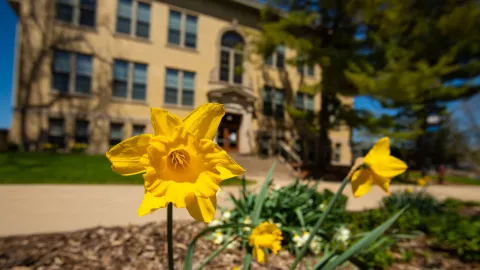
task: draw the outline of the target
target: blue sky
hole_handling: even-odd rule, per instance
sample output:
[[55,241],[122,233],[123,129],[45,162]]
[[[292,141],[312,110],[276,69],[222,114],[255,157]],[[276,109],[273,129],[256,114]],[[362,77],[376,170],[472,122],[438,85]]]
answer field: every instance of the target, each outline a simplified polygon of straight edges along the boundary
[[12,111],[12,87],[14,56],[14,49],[16,26],[17,18],[13,11],[8,4],[7,1],[1,0],[0,3],[0,24],[2,27],[2,36],[0,44],[0,118],[0,128],[7,128],[10,126]]

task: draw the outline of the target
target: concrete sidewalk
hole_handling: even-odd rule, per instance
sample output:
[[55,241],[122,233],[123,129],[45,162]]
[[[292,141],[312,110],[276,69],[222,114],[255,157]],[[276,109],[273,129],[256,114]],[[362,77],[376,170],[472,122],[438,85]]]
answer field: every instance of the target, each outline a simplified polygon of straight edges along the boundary
[[[96,226],[112,226],[132,224],[141,224],[154,221],[164,221],[166,216],[166,209],[161,209],[152,214],[139,218],[136,214],[143,195],[143,186],[89,185],[0,185],[0,236],[23,234],[29,234],[68,231],[83,229]],[[475,200],[480,201],[480,186],[430,186],[427,191],[439,199],[450,197],[465,200]],[[376,186],[366,195],[356,199],[352,196],[351,187],[347,186],[344,191],[345,195],[349,197],[347,208],[354,211],[377,207],[385,193]],[[231,206],[226,192],[238,193],[238,187],[225,187],[223,196],[218,199],[218,204],[226,207]],[[186,209],[174,209],[174,218],[178,220],[192,220]],[[336,191],[340,183],[323,182],[318,186],[319,190],[328,189]],[[292,180],[280,179],[275,179],[275,183],[285,186]],[[249,189],[258,190],[264,178],[259,178],[256,185],[249,186]],[[393,191],[406,189],[406,185],[395,185],[390,188]]]

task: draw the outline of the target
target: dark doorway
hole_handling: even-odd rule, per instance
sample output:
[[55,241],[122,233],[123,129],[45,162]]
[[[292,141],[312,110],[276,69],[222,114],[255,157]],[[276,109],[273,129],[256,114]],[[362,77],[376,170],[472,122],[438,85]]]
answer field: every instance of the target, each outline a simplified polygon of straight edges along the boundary
[[221,122],[218,129],[217,134],[217,144],[221,147],[226,151],[230,152],[234,152],[238,151],[238,147],[240,139],[239,134],[241,119],[241,115],[237,114],[226,113]]

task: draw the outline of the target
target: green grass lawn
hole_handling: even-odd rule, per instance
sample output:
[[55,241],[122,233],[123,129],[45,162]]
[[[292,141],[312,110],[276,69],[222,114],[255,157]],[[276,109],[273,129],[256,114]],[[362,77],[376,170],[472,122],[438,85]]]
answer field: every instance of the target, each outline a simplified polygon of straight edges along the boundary
[[[125,177],[115,173],[111,169],[111,164],[105,156],[97,156],[77,155],[46,153],[0,153],[0,184],[143,184],[143,179],[141,175],[137,175]],[[237,178],[232,178],[222,182],[221,186],[236,185],[241,185],[241,179]],[[248,185],[255,182],[251,180],[247,180]]]
[[[479,185],[480,185],[480,180],[475,179],[466,177],[455,176],[447,174],[445,178],[446,183],[458,184]],[[419,178],[420,178],[421,174],[419,171],[410,171],[409,174],[409,179],[413,181]],[[438,179],[438,175],[432,175],[431,178],[432,180],[437,181]]]

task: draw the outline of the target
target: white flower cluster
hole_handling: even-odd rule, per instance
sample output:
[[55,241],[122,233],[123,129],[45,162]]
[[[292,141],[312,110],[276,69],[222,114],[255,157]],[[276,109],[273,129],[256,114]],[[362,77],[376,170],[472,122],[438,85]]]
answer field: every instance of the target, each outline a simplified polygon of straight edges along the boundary
[[[322,238],[316,235],[315,235],[309,245],[309,249],[313,252],[311,253],[317,254],[321,253],[322,250],[323,240]],[[300,248],[304,246],[310,236],[310,232],[305,231],[301,236],[297,234],[293,236],[292,240],[295,244],[297,248]]]
[[297,248],[303,247],[308,239],[311,233],[304,231],[302,235],[295,234],[292,239],[292,240],[295,244]]
[[351,233],[349,229],[344,226],[342,226],[338,228],[334,236],[334,239],[337,241],[341,242],[345,245],[347,244],[349,239],[350,239]]

